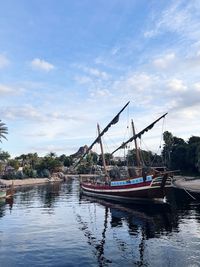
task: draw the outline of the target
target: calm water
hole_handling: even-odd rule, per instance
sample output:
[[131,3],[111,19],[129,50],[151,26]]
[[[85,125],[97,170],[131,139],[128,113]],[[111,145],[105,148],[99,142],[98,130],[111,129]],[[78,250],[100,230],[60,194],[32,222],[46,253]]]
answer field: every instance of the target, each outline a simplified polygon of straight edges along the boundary
[[146,207],[120,205],[110,202],[98,201],[80,196],[78,183],[75,179],[65,184],[27,188],[17,192],[13,203],[0,203],[0,266],[77,266],[170,266],[193,267],[200,266],[200,203],[185,200],[183,195],[178,196],[171,195],[171,208],[150,206]]

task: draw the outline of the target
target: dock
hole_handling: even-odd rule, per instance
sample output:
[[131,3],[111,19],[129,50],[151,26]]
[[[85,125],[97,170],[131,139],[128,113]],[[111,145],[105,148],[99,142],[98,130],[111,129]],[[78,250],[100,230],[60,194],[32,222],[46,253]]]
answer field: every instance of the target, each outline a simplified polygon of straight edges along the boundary
[[192,192],[195,192],[200,193],[200,178],[198,179],[197,177],[197,179],[190,177],[185,177],[181,176],[179,177],[175,177],[175,180],[173,182],[174,187],[177,188],[185,190]]

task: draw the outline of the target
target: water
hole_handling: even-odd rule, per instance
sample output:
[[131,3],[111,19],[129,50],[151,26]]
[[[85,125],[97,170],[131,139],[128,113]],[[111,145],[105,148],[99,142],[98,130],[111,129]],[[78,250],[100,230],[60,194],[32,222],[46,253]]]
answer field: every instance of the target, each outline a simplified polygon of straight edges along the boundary
[[13,203],[0,203],[0,267],[19,266],[140,266],[164,267],[169,266],[193,267],[200,266],[200,205],[198,201],[188,200],[182,195],[172,194],[170,207],[140,206],[121,205],[106,201],[99,201],[81,196],[79,192],[79,186],[77,180],[72,180],[65,184],[33,187],[22,189],[16,193]]

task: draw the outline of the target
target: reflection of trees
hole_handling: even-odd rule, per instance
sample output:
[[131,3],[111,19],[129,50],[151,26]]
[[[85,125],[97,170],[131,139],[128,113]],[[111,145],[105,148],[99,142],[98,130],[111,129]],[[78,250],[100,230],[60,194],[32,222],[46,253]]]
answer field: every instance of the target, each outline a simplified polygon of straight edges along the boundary
[[57,200],[59,197],[60,192],[61,188],[61,184],[59,183],[55,183],[53,184],[49,184],[45,187],[41,188],[38,188],[38,192],[40,196],[40,200],[41,200],[44,206],[44,208],[53,209]]
[[72,182],[70,179],[70,181],[64,184],[59,182],[51,183],[43,184],[45,185],[29,186],[20,188],[17,190],[17,194],[15,195],[16,201],[20,203],[21,204],[26,205],[26,207],[31,206],[34,201],[40,201],[43,207],[47,209],[51,213],[53,210],[57,201],[59,201],[60,194],[64,195],[67,197],[72,191]]
[[0,199],[0,218],[4,216],[5,214],[6,209],[6,205],[10,205],[9,206],[10,213],[11,212],[13,205],[13,200],[12,198],[10,199],[5,200],[7,199]]
[[6,203],[4,199],[0,199],[0,217],[3,217],[5,214],[5,205]]

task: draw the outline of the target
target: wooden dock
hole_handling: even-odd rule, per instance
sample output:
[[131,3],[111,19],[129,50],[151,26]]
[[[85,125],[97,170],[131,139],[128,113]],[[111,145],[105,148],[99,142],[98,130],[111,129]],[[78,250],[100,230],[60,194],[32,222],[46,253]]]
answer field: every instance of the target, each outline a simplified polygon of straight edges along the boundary
[[179,176],[181,177],[175,177],[175,180],[173,182],[174,187],[185,190],[192,192],[195,192],[200,193],[200,179],[195,179],[191,177],[185,177]]

